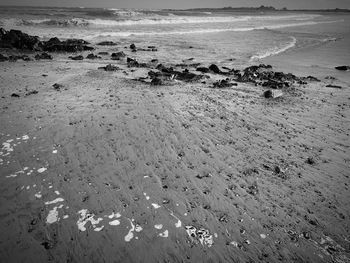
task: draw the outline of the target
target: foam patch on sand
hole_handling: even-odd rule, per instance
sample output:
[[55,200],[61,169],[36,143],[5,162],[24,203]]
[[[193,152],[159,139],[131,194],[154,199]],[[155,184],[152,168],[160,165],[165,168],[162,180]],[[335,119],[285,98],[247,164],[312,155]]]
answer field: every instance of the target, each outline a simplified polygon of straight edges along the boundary
[[22,170],[18,171],[13,174],[7,175],[6,178],[12,178],[16,177],[20,174],[24,174],[27,169],[28,171],[29,167],[24,167]]
[[54,207],[52,210],[50,210],[48,215],[46,219],[46,223],[51,224],[59,221],[60,219],[58,215],[58,209],[60,209],[64,206],[62,205]]
[[136,232],[141,232],[143,230],[142,227],[137,224],[134,224],[134,219],[130,219],[128,218],[129,221],[131,225],[131,228],[128,233],[124,238],[125,242],[130,242],[134,237],[134,232],[133,234],[134,230]]
[[[85,225],[89,222],[90,222],[95,231],[99,231],[103,229],[103,228],[95,226],[100,223],[103,219],[104,218],[100,218],[94,219],[95,215],[93,213],[89,213],[87,209],[83,209],[77,212],[79,213],[80,217],[77,222],[78,229],[81,231],[86,231],[86,229]],[[96,229],[98,230],[95,230]]]
[[112,212],[112,214],[107,216],[109,217],[108,218],[112,219],[113,218],[120,218],[121,216],[121,214],[117,212],[117,213]]
[[37,171],[38,173],[42,173],[46,171],[48,169],[44,167],[41,168],[40,167]]
[[46,205],[54,204],[59,202],[63,202],[65,200],[62,198],[57,198],[51,201],[45,202],[45,206]]
[[169,232],[170,231],[166,230],[165,231],[159,234],[158,236],[166,238],[169,236]]
[[182,225],[182,223],[180,219],[176,217],[172,211],[171,211],[170,215],[176,219],[178,221],[175,223],[175,227],[177,228],[180,228]]
[[150,204],[155,208],[153,209],[157,209],[161,207],[161,206],[155,203]]
[[[22,143],[20,142],[15,143],[14,139],[9,139],[2,143],[2,147],[0,152],[0,156],[8,156],[14,151],[14,147],[18,144]],[[17,137],[16,139],[17,141],[21,140],[27,142],[25,141],[29,140],[29,136],[28,135],[24,135],[20,137]],[[3,163],[3,159],[0,159],[1,160],[0,163],[1,164]]]
[[[120,218],[121,216],[121,214],[117,212],[117,213],[112,212],[112,214],[105,217],[107,217],[111,219],[116,218]],[[120,225],[120,220],[116,219],[111,221],[110,220],[109,225],[115,226]]]
[[150,198],[145,192],[144,195],[146,199],[147,200],[151,199]]
[[196,227],[192,226],[186,226],[186,232],[193,242],[200,242],[202,246],[206,246],[210,247],[214,244],[213,237],[210,233],[209,230],[203,228],[197,229]]
[[120,225],[120,220],[116,219],[116,220],[111,221],[110,220],[109,225],[115,226]]
[[163,227],[163,225],[161,224],[157,224],[153,227],[159,230],[161,230]]
[[10,155],[10,153],[14,151],[13,145],[10,144],[15,140],[11,139],[9,139],[3,143],[2,144],[2,148],[0,152],[0,156],[6,156]]

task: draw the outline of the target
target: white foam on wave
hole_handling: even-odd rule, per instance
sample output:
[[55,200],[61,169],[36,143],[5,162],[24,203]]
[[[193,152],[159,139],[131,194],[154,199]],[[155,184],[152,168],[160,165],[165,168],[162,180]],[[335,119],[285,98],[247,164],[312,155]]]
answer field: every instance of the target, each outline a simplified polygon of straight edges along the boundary
[[148,25],[159,25],[180,24],[184,24],[223,23],[239,22],[250,21],[258,21],[295,20],[301,21],[306,20],[311,20],[321,15],[307,15],[302,14],[298,15],[268,16],[179,16],[175,15],[165,16],[141,17],[132,19],[116,20],[94,19],[89,19],[84,21],[88,22],[92,26],[101,26],[105,27],[110,26],[110,27],[117,26]]
[[114,31],[95,34],[90,35],[85,37],[85,39],[93,39],[103,37],[121,37],[142,36],[146,36],[169,35],[195,34],[217,33],[226,32],[244,32],[258,30],[263,30],[267,29],[269,30],[274,29],[278,29],[292,27],[297,27],[301,26],[314,25],[339,22],[338,20],[336,21],[320,21],[318,22],[312,21],[297,23],[293,23],[274,25],[263,26],[249,27],[225,28],[219,29],[199,29],[178,31],[148,32],[142,32],[122,31],[116,32]]
[[251,57],[251,61],[262,59],[267,57],[279,54],[284,52],[296,46],[297,40],[295,37],[292,36],[290,37],[291,41],[284,46],[282,47],[275,47],[265,51],[259,53]]
[[294,15],[253,16],[208,16],[209,13],[204,16],[181,16],[175,15],[163,16],[159,15],[147,16],[139,12],[135,11],[114,9],[118,19],[103,19],[99,18],[93,19],[76,18],[64,19],[36,19],[28,20],[12,18],[0,19],[0,24],[7,26],[18,26],[23,25],[31,26],[40,25],[64,27],[74,26],[87,27],[119,27],[117,26],[152,25],[191,24],[226,23],[250,21],[284,21],[289,20],[300,21],[311,20],[321,15],[302,14]]

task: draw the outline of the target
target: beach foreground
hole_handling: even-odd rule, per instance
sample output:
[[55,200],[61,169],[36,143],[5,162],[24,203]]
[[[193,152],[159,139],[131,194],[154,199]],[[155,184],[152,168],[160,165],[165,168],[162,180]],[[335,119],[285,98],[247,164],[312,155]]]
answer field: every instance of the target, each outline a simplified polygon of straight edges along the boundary
[[[170,81],[161,85],[151,85],[143,80],[149,70],[141,67],[129,68],[125,61],[112,61],[120,70],[110,72],[97,69],[111,62],[109,58],[78,61],[69,60],[66,55],[56,55],[52,61],[2,62],[0,69],[1,82],[0,139],[2,146],[0,164],[1,220],[0,256],[2,262],[284,262],[349,262],[350,240],[349,218],[350,214],[349,169],[349,83],[328,78],[295,87],[278,98],[264,98],[265,88],[247,83],[239,83],[235,86],[213,89],[209,82],[223,77],[208,74],[211,79],[207,83],[201,82]],[[138,59],[143,61],[142,52],[137,52]],[[325,87],[330,84],[343,88]]]

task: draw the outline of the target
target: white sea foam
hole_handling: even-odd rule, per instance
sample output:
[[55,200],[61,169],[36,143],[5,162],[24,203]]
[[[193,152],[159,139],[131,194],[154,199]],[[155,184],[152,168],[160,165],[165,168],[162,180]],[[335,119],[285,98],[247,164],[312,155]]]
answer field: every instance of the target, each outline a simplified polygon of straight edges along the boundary
[[170,231],[166,230],[158,235],[161,237],[167,238],[169,236],[169,232]]
[[146,31],[141,32],[133,31],[117,31],[101,32],[97,34],[91,34],[85,37],[85,39],[95,39],[103,37],[121,37],[142,36],[146,36],[169,35],[202,34],[212,33],[231,32],[245,32],[257,30],[265,30],[278,29],[292,27],[298,27],[302,26],[323,24],[340,22],[338,21],[321,21],[317,22],[313,21],[305,21],[307,22],[291,23],[282,24],[274,25],[258,26],[252,27],[241,27],[225,28],[203,29],[181,30],[180,31],[176,30],[173,31],[171,30],[159,32],[151,31],[146,32]]
[[130,242],[134,236],[133,231],[134,233],[135,227],[132,221],[133,220],[128,219],[130,221],[131,227],[131,228],[128,233],[124,238],[125,242]]
[[57,198],[51,201],[45,202],[45,206],[46,205],[54,204],[59,202],[63,202],[65,200],[62,198]]
[[153,227],[159,230],[163,228],[163,225],[161,224],[157,224]]
[[103,19],[99,18],[93,19],[76,18],[66,19],[36,19],[28,20],[12,18],[1,19],[0,23],[7,27],[24,25],[25,26],[33,26],[37,25],[42,26],[73,27],[73,26],[84,27],[88,26],[91,27],[110,27],[142,25],[168,25],[172,24],[176,25],[181,24],[186,24],[231,23],[246,21],[284,21],[289,20],[300,21],[311,20],[321,15],[301,14],[292,15],[252,16],[208,16],[210,13],[204,12],[205,16],[186,16],[172,15],[168,16],[156,15],[148,16],[136,11],[114,9],[117,19]]
[[284,52],[296,46],[297,40],[295,37],[292,36],[290,37],[291,41],[284,46],[280,47],[275,47],[265,51],[259,53],[251,57],[251,61],[265,58],[271,56],[279,54]]
[[58,209],[60,209],[64,206],[62,205],[54,207],[52,210],[50,210],[46,219],[46,223],[51,224],[55,222],[59,221],[60,218],[58,216]]
[[58,215],[58,207],[55,207],[51,210],[50,210],[48,215],[46,219],[46,222],[49,224],[51,224],[58,221],[59,220]]
[[111,221],[110,220],[109,225],[111,225],[115,226],[120,225],[120,220],[116,219],[116,220]]
[[96,225],[100,223],[103,219],[104,218],[100,218],[94,219],[95,215],[91,213],[89,213],[87,209],[83,209],[77,212],[80,214],[80,217],[77,222],[78,229],[81,231],[86,231],[86,227],[85,226],[87,222],[90,222],[93,228],[96,229],[96,228],[99,229],[95,231],[99,231],[102,230],[101,227],[96,227]]
[[44,167],[41,168],[40,167],[37,171],[38,173],[42,173],[46,171],[48,169]]
[[153,209],[157,209],[161,207],[161,206],[155,203],[150,204],[155,208]]

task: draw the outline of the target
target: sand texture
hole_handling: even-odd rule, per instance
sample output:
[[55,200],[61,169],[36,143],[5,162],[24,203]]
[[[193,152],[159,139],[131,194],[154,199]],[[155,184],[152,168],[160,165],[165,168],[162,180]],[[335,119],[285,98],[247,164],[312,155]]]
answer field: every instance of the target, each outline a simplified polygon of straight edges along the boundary
[[[107,72],[96,69],[107,64],[106,60],[78,61],[56,58],[52,61],[3,62],[0,67],[0,262],[333,262],[350,262],[350,163],[350,108],[349,83],[326,79],[300,86],[276,99],[267,99],[262,96],[263,88],[244,83],[229,88],[213,89],[206,84],[175,81],[157,87],[134,80],[148,75],[145,68],[127,68],[125,63],[114,62],[122,70]],[[341,89],[326,87],[330,83],[342,86]],[[57,91],[53,87],[54,82],[62,85]]]

